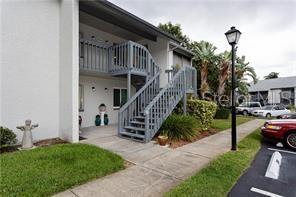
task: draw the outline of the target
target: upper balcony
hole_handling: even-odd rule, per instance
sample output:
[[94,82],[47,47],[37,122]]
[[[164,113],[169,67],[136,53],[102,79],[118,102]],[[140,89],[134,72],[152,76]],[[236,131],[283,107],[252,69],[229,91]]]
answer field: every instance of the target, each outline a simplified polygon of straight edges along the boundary
[[143,46],[137,43],[130,41],[125,42],[117,45],[111,46],[91,40],[80,39],[79,54],[80,59],[79,64],[80,71],[99,74],[102,73],[114,75],[123,75],[129,73],[139,75],[146,76],[150,77],[155,75],[159,70],[159,68],[156,64],[148,50]]

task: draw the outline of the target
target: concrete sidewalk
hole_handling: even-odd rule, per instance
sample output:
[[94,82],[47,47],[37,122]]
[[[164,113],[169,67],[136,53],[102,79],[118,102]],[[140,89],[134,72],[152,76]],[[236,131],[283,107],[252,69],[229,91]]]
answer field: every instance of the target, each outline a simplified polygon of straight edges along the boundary
[[[146,144],[138,143],[113,136],[102,137],[86,140],[83,143],[93,144],[112,151],[120,155],[125,159],[135,164],[135,165],[124,170],[65,191],[56,195],[57,196],[104,196],[104,197],[111,196],[129,197],[134,196],[161,196],[166,192],[201,169],[213,159],[219,155],[230,150],[231,139],[230,134],[230,129],[202,139],[196,142],[186,145],[176,149],[171,149],[166,147],[162,147],[152,142]],[[237,126],[238,134],[239,141],[263,124],[264,120],[256,119]]]

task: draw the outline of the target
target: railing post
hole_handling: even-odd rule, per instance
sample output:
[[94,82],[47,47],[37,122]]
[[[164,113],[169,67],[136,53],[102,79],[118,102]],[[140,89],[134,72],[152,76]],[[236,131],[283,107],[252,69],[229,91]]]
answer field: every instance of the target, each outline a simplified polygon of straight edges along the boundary
[[196,98],[197,96],[197,71],[198,70],[194,69],[194,80],[193,78],[194,84],[194,92]]
[[128,74],[127,79],[127,96],[129,100],[131,96],[131,72],[133,60],[132,57],[133,59],[133,47],[131,42],[129,40],[128,45],[128,72],[127,76]]
[[122,123],[121,117],[120,113],[121,114],[119,109],[118,116],[118,134],[119,136],[122,129]]
[[151,133],[149,132],[151,132],[149,128],[150,127],[149,122],[149,112],[145,111],[145,142],[148,142],[151,138]]
[[186,67],[184,70],[184,88],[183,92],[184,90],[183,95],[184,93],[183,100],[183,114],[186,115],[187,111],[187,93],[186,95],[187,90],[185,89],[187,89],[186,78]]

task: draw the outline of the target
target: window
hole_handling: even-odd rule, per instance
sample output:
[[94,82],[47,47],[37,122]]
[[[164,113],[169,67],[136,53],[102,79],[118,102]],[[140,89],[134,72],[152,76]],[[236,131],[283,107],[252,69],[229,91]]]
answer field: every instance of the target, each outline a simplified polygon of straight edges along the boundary
[[250,107],[260,107],[259,103],[250,103]]
[[84,89],[83,85],[79,84],[79,111],[82,112],[84,111]]
[[127,89],[115,88],[113,90],[113,107],[114,109],[118,109],[127,102]]

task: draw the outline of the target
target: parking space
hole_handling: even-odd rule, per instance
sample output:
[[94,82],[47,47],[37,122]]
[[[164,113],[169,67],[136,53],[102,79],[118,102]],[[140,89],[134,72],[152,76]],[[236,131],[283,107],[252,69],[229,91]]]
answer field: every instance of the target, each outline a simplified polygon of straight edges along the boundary
[[[229,194],[229,196],[233,197],[258,196],[258,197],[265,196],[278,197],[282,196],[289,197],[296,197],[296,152],[283,148],[279,148],[274,143],[263,140],[261,148],[250,167],[240,178]],[[275,151],[279,151],[282,156],[282,162],[280,168],[279,175],[278,179],[273,179],[265,177],[265,173],[272,155]]]

